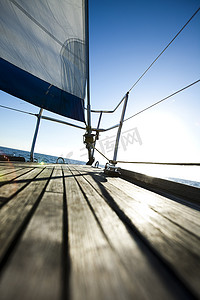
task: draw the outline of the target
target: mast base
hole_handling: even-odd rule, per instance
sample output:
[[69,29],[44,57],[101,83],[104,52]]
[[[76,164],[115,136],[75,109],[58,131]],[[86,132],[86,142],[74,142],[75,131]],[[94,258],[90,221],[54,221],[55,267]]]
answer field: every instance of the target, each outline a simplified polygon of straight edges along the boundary
[[85,132],[87,133],[83,136],[84,140],[83,140],[85,145],[86,143],[86,147],[88,150],[88,159],[89,159],[87,163],[85,164],[88,165],[92,165],[95,160],[94,155],[93,157],[94,152],[93,148],[94,148],[95,139],[95,135],[91,133]]
[[92,165],[93,164],[95,160],[94,157],[91,157],[86,164],[87,165]]

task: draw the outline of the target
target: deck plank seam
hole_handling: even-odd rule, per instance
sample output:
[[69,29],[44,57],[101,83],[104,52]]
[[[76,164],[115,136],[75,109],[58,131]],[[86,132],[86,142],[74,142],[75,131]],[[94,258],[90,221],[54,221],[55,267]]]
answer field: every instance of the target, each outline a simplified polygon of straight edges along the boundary
[[110,242],[110,241],[107,236],[97,216],[95,213],[95,212],[89,201],[89,200],[82,187],[76,177],[76,175],[74,175],[71,170],[72,169],[69,169],[70,171],[73,175],[83,195],[85,200],[87,203],[87,204],[93,215],[102,233],[109,245],[111,249],[115,252],[115,250]]
[[[42,171],[40,172],[33,177],[33,178],[22,181],[15,181],[15,179],[14,179],[11,181],[7,182],[7,184],[12,184],[22,182],[28,182],[25,185],[20,188],[13,194],[9,197],[1,197],[0,199],[2,200],[6,200],[2,203],[0,203],[0,208],[1,208],[11,200],[19,193],[25,189],[29,184],[37,178],[45,168],[40,170]],[[28,173],[27,171],[27,173],[20,175],[22,176]],[[30,172],[34,170],[34,167],[31,171]]]
[[[62,192],[55,192],[58,187],[55,184],[55,191],[48,191],[48,185],[50,180],[54,179],[54,172],[56,168],[52,166],[47,180],[47,176],[44,176],[42,180],[45,180],[46,182],[42,189],[40,189],[40,194],[36,197],[36,201],[24,219],[27,223],[22,222],[19,228],[13,238],[13,249],[11,249],[11,244],[7,249],[4,256],[10,251],[7,260],[3,266],[3,269],[9,265],[10,258],[15,251],[17,246],[21,242],[24,232],[26,232],[27,228],[43,198],[44,194],[57,193],[61,201],[61,207],[63,207],[63,214],[59,216],[62,227],[61,250],[62,263],[61,270],[61,296],[59,299],[65,300],[66,299],[70,299],[70,287],[69,282],[71,274],[70,266],[71,262],[69,244],[68,221],[69,220],[67,199],[68,195],[66,190],[67,184],[66,177],[73,177],[77,184],[77,189],[80,188],[80,195],[82,194],[84,198],[85,204],[90,210],[96,221],[99,220],[100,224],[104,224],[95,209],[95,203],[92,198],[92,189],[94,190],[94,200],[95,198],[95,194],[98,194],[99,203],[101,202],[100,197],[101,195],[102,202],[106,203],[112,210],[115,213],[125,226],[130,235],[130,238],[137,238],[141,243],[157,261],[162,267],[165,267],[166,272],[172,275],[172,277],[179,287],[185,291],[186,299],[198,299],[194,291],[185,283],[184,278],[183,280],[177,271],[177,274],[168,260],[163,257],[161,252],[160,254],[162,261],[160,259],[159,255],[157,255],[155,246],[149,240],[150,246],[145,243],[144,240],[139,237],[138,232],[148,242],[148,236],[144,235],[142,231],[134,222],[134,218],[125,211],[118,200],[117,193],[112,193],[112,186],[115,187],[109,179],[107,183],[102,182],[102,179],[97,172],[92,172],[88,169],[83,167],[79,168],[70,166],[77,172],[69,171],[73,176],[65,176],[64,171],[70,167],[66,166],[62,166],[62,175],[60,179],[62,178],[63,190]],[[116,206],[116,211],[106,199],[107,198],[101,190],[105,189],[111,199],[110,201],[113,202],[113,206]],[[153,205],[149,207],[156,213],[164,217],[166,217],[161,213],[157,212],[155,207]],[[119,256],[119,260],[122,261],[114,245],[114,250],[113,254]],[[105,233],[107,236],[111,243],[113,242],[109,235],[104,226]],[[87,184],[93,189],[88,188],[91,192],[86,192]],[[138,233],[135,233],[132,227],[135,227]],[[36,177],[45,169],[44,165],[41,172],[36,175]],[[128,219],[128,222],[124,221],[124,217]],[[93,182],[93,177],[96,177],[95,182]],[[102,184],[102,189],[97,187]],[[39,202],[35,208],[37,200]],[[4,272],[0,273],[0,278]],[[35,207],[33,213],[32,211],[33,207]],[[171,219],[165,218],[171,222]],[[64,194],[62,198],[60,194]],[[141,199],[137,199],[138,203]],[[120,212],[116,212],[117,208]],[[29,220],[25,220],[30,216]],[[130,221],[130,225],[126,224]],[[60,177],[55,176],[55,179]],[[98,221],[96,226],[99,226]],[[185,228],[180,227],[185,231]],[[88,182],[86,185],[84,181]],[[173,223],[177,226],[179,224]],[[116,183],[118,182],[116,178]],[[121,188],[123,192],[125,191]],[[39,199],[41,195],[41,199]],[[0,266],[1,268],[1,261]]]
[[[160,254],[162,258],[163,256],[164,261],[168,264],[169,264],[169,266],[177,275],[184,284],[187,285],[189,290],[193,290],[193,287],[191,287],[188,280],[184,278],[185,276],[180,275],[180,272],[175,268],[174,270],[174,264],[173,266],[169,260],[164,257],[165,256],[161,254],[163,253],[161,250]],[[186,252],[192,254],[192,256],[197,258],[197,261],[199,261],[199,255],[195,254],[197,253],[193,251],[193,248],[189,247],[191,248],[185,247],[186,246],[181,243],[181,245],[178,239],[176,242],[179,246],[184,248],[186,254]],[[154,226],[156,229],[156,230],[160,231],[160,232],[163,237],[163,240],[167,240],[166,241],[166,245],[171,241],[165,238],[165,233],[163,236],[163,233],[160,229],[163,227],[155,227],[155,223]],[[107,187],[108,192],[109,190],[109,188],[111,192],[111,187]],[[149,242],[150,240],[150,244],[151,243],[151,239],[150,238]],[[195,289],[194,292],[195,293],[196,293]],[[139,229],[138,229],[139,231],[141,230]],[[185,231],[185,230],[186,229],[182,230]],[[195,237],[194,237],[195,239],[197,238]],[[142,230],[141,233],[142,235]],[[190,231],[189,234],[190,236]],[[184,235],[184,232],[183,233]],[[148,237],[147,238],[148,240]]]
[[[161,217],[172,223],[176,226],[182,230],[187,232],[187,233],[191,235],[191,234],[196,238],[197,238],[199,241],[200,237],[193,232],[188,230],[186,227],[180,226],[182,225],[178,223],[175,221],[171,219],[173,218],[169,218],[164,214],[160,212],[161,211],[155,209],[152,205],[149,205],[149,208],[156,213]],[[110,184],[114,187],[112,188],[116,188],[116,184],[115,186],[111,181]],[[135,199],[139,204],[140,202],[140,201]],[[181,204],[182,206],[182,203],[178,203]],[[127,196],[129,196],[128,193]],[[171,201],[171,199],[168,200]]]
[[175,197],[179,197],[181,200],[199,205],[200,205],[200,189],[196,187],[189,185],[182,184],[178,182],[172,181],[168,179],[152,177],[144,174],[140,174],[136,172],[126,171],[128,170],[121,169],[121,173],[120,178],[122,178],[132,183],[140,185],[149,190],[155,190],[156,193],[165,192],[170,195],[174,195]]
[[62,263],[63,261],[62,268],[62,288],[61,293],[62,293],[61,297],[63,300],[70,299],[70,291],[69,284],[71,268],[71,263],[70,259],[69,246],[68,221],[68,217],[66,189],[64,172],[62,167],[61,166],[63,185],[63,217],[62,221],[63,225],[62,234]]
[[126,227],[133,239],[134,235],[134,234],[148,247],[154,257],[158,259],[161,264],[166,268],[169,273],[174,279],[190,298],[188,299],[197,299],[196,295],[194,293],[188,285],[187,282],[185,282],[180,278],[178,273],[173,269],[165,258],[155,249],[147,238],[143,236],[143,235],[137,228],[133,223],[131,219],[123,212],[113,198],[109,193],[98,180],[95,180],[96,175],[90,174],[97,183],[99,186],[102,192],[102,194],[88,181],[93,187],[97,192],[107,203],[115,212],[119,218],[123,223]]
[[165,191],[154,188],[148,188],[143,186],[137,185],[145,189],[158,194],[165,197],[170,200],[191,208],[195,210],[200,211],[200,204],[192,202],[189,201],[191,200],[184,199],[178,195],[172,194],[173,193],[168,193]]
[[63,192],[59,192],[51,191],[45,191],[45,193],[58,194],[63,194]]
[[[26,216],[16,232],[15,236],[13,239],[6,252],[0,261],[0,279],[3,274],[3,271],[12,254],[20,241],[21,238],[32,218],[39,205],[42,198],[45,192],[47,186],[49,182],[53,172],[53,168],[52,171],[43,189],[27,215]],[[39,175],[41,173],[40,171]]]
[[199,240],[200,240],[200,237],[193,232],[190,231],[186,228],[182,226],[176,222],[166,216],[167,215],[162,214],[158,211],[152,207],[151,208],[154,212],[158,214],[164,218],[178,227],[185,231],[189,234],[192,235]]
[[169,193],[165,190],[150,186],[148,184],[144,183],[143,184],[139,181],[127,178],[124,178],[122,175],[120,178],[129,182],[139,187],[147,190],[158,194],[159,195],[163,196],[172,201],[174,201],[186,206],[187,206],[193,209],[200,211],[200,204],[196,202],[191,202],[191,201],[187,199],[183,199],[181,196],[174,193],[173,192]]
[[[0,178],[4,176],[9,175],[15,172],[16,172],[16,169],[14,170],[11,168],[12,171],[10,172],[6,172],[5,171],[9,169],[3,169],[4,171],[5,173],[1,173],[0,175]],[[22,170],[24,168],[19,168],[17,171],[18,171]],[[1,172],[1,169],[0,171]]]
[[[151,264],[152,262],[152,257],[156,264],[160,263],[157,257],[149,248],[144,242],[139,239],[137,235],[134,238],[132,231],[130,231],[130,227],[128,227],[126,223],[125,225],[123,221],[122,223],[125,227],[131,239],[139,241],[140,245],[141,248],[141,245],[143,250],[140,251],[144,252],[145,250],[145,253],[148,252],[148,254],[151,258]],[[111,243],[109,240],[109,238],[107,238],[107,242],[108,241],[111,248],[118,259],[123,266],[125,270],[129,273],[130,269],[121,257],[119,253]],[[96,193],[100,196],[94,188],[83,174],[82,174],[83,179],[95,190],[95,194]],[[101,195],[102,201],[103,201],[110,207],[109,205]],[[167,276],[166,274],[168,274],[168,269],[164,268],[165,271],[165,276]],[[119,220],[119,222],[122,221],[117,214],[116,214]],[[92,208],[92,212],[94,210],[93,206]],[[91,205],[92,207],[92,204],[88,205],[90,206]],[[116,213],[113,209],[114,213]],[[80,171],[79,173],[81,173]],[[80,184],[81,186],[81,183]],[[180,288],[180,285],[179,286]],[[182,289],[182,286],[181,287]]]
[[[0,183],[0,187],[5,185],[8,184],[12,183],[14,181],[18,178],[19,178],[24,175],[25,175],[34,170],[34,168],[30,169],[32,170],[29,170],[26,172],[17,176],[14,178],[10,180],[1,181]],[[16,172],[11,172],[14,173]],[[7,173],[6,175],[8,175]]]

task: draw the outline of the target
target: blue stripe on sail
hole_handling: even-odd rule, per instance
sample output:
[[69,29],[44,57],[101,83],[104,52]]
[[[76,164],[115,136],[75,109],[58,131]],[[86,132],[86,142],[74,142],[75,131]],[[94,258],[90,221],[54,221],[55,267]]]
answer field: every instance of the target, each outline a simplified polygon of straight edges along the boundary
[[81,99],[52,85],[19,68],[1,58],[0,59],[0,89],[12,95],[22,99],[30,103],[45,109],[63,116],[68,117],[80,121],[85,122],[84,113],[84,101]]

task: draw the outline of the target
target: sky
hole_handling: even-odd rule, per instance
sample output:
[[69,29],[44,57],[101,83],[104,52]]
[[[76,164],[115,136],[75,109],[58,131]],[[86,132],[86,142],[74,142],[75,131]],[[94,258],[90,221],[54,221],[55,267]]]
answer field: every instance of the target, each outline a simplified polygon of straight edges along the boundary
[[[142,74],[200,6],[199,0],[157,0],[147,1],[143,0],[107,1],[89,0],[90,28],[90,85],[92,109],[101,109],[112,110]],[[200,162],[200,82],[173,97],[124,123],[121,138],[119,145],[118,160],[123,161],[185,162]],[[200,79],[200,11],[135,87],[130,91],[125,118],[127,118],[195,81]],[[35,149],[35,152],[87,161],[87,154],[83,142],[84,131],[52,122],[42,120]],[[30,151],[36,121],[36,117],[0,108],[0,146]],[[108,159],[112,159],[116,129],[101,134],[96,146]],[[0,104],[35,113],[39,113],[39,108],[0,91]],[[107,115],[102,118],[101,128],[106,128],[119,123],[122,105],[114,115]],[[44,115],[72,122],[69,119],[44,111]],[[97,127],[98,114],[92,114],[92,126]],[[99,154],[95,152],[95,158],[102,164],[107,161]]]

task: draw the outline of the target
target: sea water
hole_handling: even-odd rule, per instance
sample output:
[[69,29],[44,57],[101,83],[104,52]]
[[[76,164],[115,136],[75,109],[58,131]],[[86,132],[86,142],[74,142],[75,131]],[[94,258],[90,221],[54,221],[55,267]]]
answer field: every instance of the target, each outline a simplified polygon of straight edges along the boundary
[[190,185],[195,187],[200,188],[200,165],[173,165],[151,164],[136,164],[132,163],[134,164],[121,164],[121,168],[130,170],[135,172],[144,174],[149,176],[166,179],[170,181],[173,181],[181,183],[186,185]]
[[[11,148],[1,147],[0,148],[0,155],[7,155],[19,157],[24,157],[26,162],[30,161],[30,152],[28,151],[20,150]],[[35,162],[42,163],[56,163],[58,158],[57,156],[47,155],[46,154],[34,153],[34,158]],[[71,159],[65,158],[63,158],[64,162],[70,164],[85,164],[85,162]]]
[[[119,166],[122,167],[120,168],[131,170],[136,172],[145,174],[151,176],[166,179],[184,184],[189,185],[200,188],[200,166],[190,165],[170,165],[136,164],[123,164]],[[30,152],[22,150],[14,149],[12,148],[0,147],[0,155],[7,154],[5,155],[19,156],[24,157],[26,161],[30,161]],[[56,163],[58,158],[57,156],[53,156],[44,154],[35,153],[34,156],[35,160],[39,163],[43,162],[44,163]],[[84,165],[86,162],[65,158],[63,158],[65,163],[72,164],[80,164]]]

